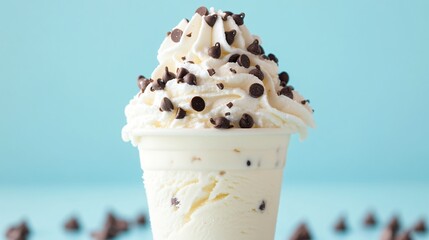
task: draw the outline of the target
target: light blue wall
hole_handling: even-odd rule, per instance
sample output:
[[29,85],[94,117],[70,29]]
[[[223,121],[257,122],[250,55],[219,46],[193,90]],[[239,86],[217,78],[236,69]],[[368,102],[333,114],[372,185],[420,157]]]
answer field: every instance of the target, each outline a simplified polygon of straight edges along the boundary
[[137,91],[135,80],[138,74],[149,75],[156,64],[156,52],[166,32],[176,25],[181,18],[190,18],[197,7],[204,4],[227,10],[246,13],[246,23],[251,32],[261,36],[265,50],[276,53],[280,60],[280,67],[290,73],[292,85],[310,99],[315,111],[318,128],[312,131],[308,140],[301,143],[295,138],[291,147],[286,173],[287,180],[293,182],[304,181],[429,180],[429,126],[428,102],[429,76],[429,1],[404,1],[370,0],[348,1],[336,0],[253,1],[205,1],[198,3],[191,1],[121,1],[51,0],[27,1],[0,1],[0,183],[63,182],[136,182],[140,175],[137,150],[120,140],[120,131],[125,121],[123,110],[128,101]]

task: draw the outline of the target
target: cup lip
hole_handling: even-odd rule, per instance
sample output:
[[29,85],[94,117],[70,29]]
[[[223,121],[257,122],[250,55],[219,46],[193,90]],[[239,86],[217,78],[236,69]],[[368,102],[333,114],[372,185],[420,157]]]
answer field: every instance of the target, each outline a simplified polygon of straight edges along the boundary
[[282,128],[264,128],[242,129],[208,129],[200,128],[202,129],[179,128],[165,128],[161,129],[142,129],[137,131],[133,134],[141,137],[150,136],[242,136],[265,135],[291,135],[292,133],[290,130]]

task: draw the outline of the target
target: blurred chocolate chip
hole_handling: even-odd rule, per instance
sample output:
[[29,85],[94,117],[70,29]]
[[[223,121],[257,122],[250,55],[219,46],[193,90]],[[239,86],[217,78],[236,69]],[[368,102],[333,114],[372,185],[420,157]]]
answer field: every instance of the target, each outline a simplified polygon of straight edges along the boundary
[[381,233],[380,238],[380,240],[395,240],[396,233],[391,229],[389,228],[384,228]]
[[239,14],[233,14],[232,17],[235,22],[238,26],[240,26],[244,24],[244,21],[245,13],[241,13]]
[[166,97],[165,96],[161,102],[161,106],[160,107],[162,111],[168,111],[168,112],[173,110],[174,108],[173,104],[169,98]]
[[65,230],[70,231],[78,231],[80,229],[80,225],[76,217],[72,217],[66,221],[64,225]]
[[259,209],[260,211],[264,211],[266,207],[266,204],[264,200],[263,199],[260,205],[259,204]]
[[212,58],[216,58],[216,59],[220,57],[221,56],[221,52],[220,43],[218,42],[212,47],[210,47],[208,51],[208,55],[212,57]]
[[176,78],[176,75],[174,73],[170,72],[169,71],[167,65],[165,68],[165,71],[162,77],[163,82],[167,83],[169,81],[172,79]]
[[103,229],[99,231],[95,231],[91,233],[91,237],[94,239],[99,240],[105,240],[112,239],[117,236],[117,232],[113,229],[111,228],[109,229]]
[[303,223],[297,227],[295,231],[290,238],[290,240],[311,240],[312,238],[307,226]]
[[303,100],[302,99],[301,104],[305,105],[306,103],[310,103],[310,100],[306,99],[307,100]]
[[237,62],[237,61],[240,56],[240,54],[234,54],[230,56],[228,60],[228,62]]
[[182,56],[181,58],[184,62],[186,60],[186,56]]
[[252,97],[257,98],[263,95],[264,93],[264,88],[261,84],[257,83],[252,84],[249,88],[249,95]]
[[370,227],[375,226],[377,223],[377,221],[374,213],[370,212],[368,212],[364,219],[364,224],[365,226]]
[[145,225],[147,222],[145,214],[142,214],[142,213],[138,215],[136,219],[136,223],[141,226]]
[[259,42],[256,38],[247,48],[248,51],[256,55],[258,55],[262,54],[262,50],[259,44]]
[[393,216],[390,220],[387,226],[387,228],[391,229],[394,233],[397,233],[400,229],[400,224],[399,220],[397,216]]
[[147,87],[151,82],[151,80],[144,77],[145,76],[140,75],[137,80],[137,84],[142,93],[144,92]]
[[278,63],[278,59],[274,54],[270,53],[269,55],[268,53],[268,59],[275,62],[277,65]]
[[232,108],[233,104],[234,103],[230,102],[227,104],[225,105],[229,108]]
[[24,221],[22,221],[22,222],[16,225],[14,225],[10,227],[6,230],[6,236],[7,240],[26,240],[28,237],[30,233],[30,230],[26,222]]
[[183,119],[186,115],[186,111],[183,109],[179,107],[176,115],[176,119]]
[[289,97],[291,99],[293,99],[293,95],[292,88],[289,86],[285,86],[287,87],[284,87],[280,90],[279,95],[283,95]]
[[210,121],[214,126],[215,128],[220,129],[227,129],[231,128],[230,122],[231,121],[224,117],[214,117],[216,118],[211,118]]
[[166,36],[170,36],[171,35],[171,31],[168,31],[166,34]]
[[205,107],[205,101],[203,100],[204,99],[198,96],[196,96],[192,98],[191,103],[191,107],[195,110],[199,112],[203,111]]
[[262,81],[264,79],[264,75],[262,71],[260,69],[257,68],[253,69],[248,73],[253,75],[255,76]]
[[238,72],[234,69],[232,68],[231,68],[230,67],[230,71],[235,74]]
[[223,21],[226,21],[228,17],[228,16],[232,16],[233,14],[233,13],[229,11],[225,11],[224,14],[224,16],[222,18]]
[[344,217],[340,217],[334,225],[334,230],[337,232],[345,232],[347,229],[346,221]]
[[212,14],[214,15],[205,16],[204,19],[207,24],[211,27],[213,27],[216,22],[218,16],[216,15],[218,14]]
[[192,36],[192,33],[190,33],[185,36],[190,37]]
[[224,84],[223,83],[219,83],[217,84],[216,84],[219,89],[222,90],[224,89]]
[[284,71],[280,73],[279,74],[280,85],[284,87],[288,84],[289,80],[289,76],[287,72]]
[[185,83],[189,84],[190,85],[197,85],[197,80],[195,75],[191,73],[189,73],[185,75],[183,79]]
[[426,224],[424,219],[421,219],[414,225],[413,230],[416,232],[422,233],[426,232]]
[[177,206],[181,203],[180,202],[176,197],[172,197],[174,198],[171,198],[171,206]]
[[244,113],[241,118],[239,122],[239,126],[242,128],[252,128],[254,124],[254,121],[250,114]]
[[411,236],[410,231],[406,231],[402,233],[397,236],[396,236],[395,240],[412,240]]
[[170,36],[173,42],[177,42],[175,43],[179,42],[182,36],[183,32],[182,30],[175,28],[177,29],[175,29],[171,32]]
[[236,30],[232,30],[230,31],[226,31],[225,33],[225,37],[228,44],[231,45],[234,41],[236,34]]
[[177,78],[182,78],[187,74],[190,72],[185,68],[179,68],[176,70]]
[[195,12],[202,16],[204,16],[208,15],[209,11],[208,10],[205,6],[202,6],[198,8]]
[[230,112],[226,112],[225,115],[226,116],[230,116],[232,114]]
[[212,76],[216,73],[214,69],[212,67],[211,69],[207,69],[208,74],[211,76]]
[[187,63],[194,64],[194,61],[187,61]]
[[241,66],[246,67],[244,68],[249,68],[250,66],[250,60],[248,56],[244,54],[240,55],[237,61],[237,63]]

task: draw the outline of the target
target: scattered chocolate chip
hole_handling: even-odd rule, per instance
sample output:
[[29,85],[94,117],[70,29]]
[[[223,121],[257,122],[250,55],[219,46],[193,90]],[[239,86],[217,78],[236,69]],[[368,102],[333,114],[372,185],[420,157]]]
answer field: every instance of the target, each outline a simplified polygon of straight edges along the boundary
[[224,14],[224,16],[222,18],[223,21],[226,21],[228,17],[228,16],[232,16],[233,14],[233,13],[229,11],[225,11]]
[[347,229],[346,221],[344,217],[340,217],[336,223],[334,225],[334,230],[337,232],[345,232]]
[[214,126],[215,128],[220,129],[228,129],[232,127],[230,124],[230,120],[224,117],[217,117],[215,118],[211,118],[210,121]]
[[227,104],[225,105],[229,108],[232,108],[233,104],[234,103],[230,102]]
[[279,95],[283,95],[288,97],[292,99],[293,99],[293,95],[292,88],[289,86],[285,86],[287,87],[284,87],[280,90]]
[[183,79],[185,83],[189,84],[190,85],[197,85],[197,80],[195,75],[191,73],[189,73],[185,75]]
[[214,15],[205,16],[204,19],[207,24],[211,27],[213,27],[216,22],[218,16],[216,15],[218,14],[212,14]]
[[290,240],[312,240],[311,235],[307,227],[307,226],[303,223],[299,225],[293,234],[290,238]]
[[253,43],[250,44],[247,48],[247,50],[253,54],[258,55],[262,54],[262,50],[259,44],[259,42],[256,38]]
[[175,43],[179,42],[182,36],[183,32],[182,30],[175,28],[177,29],[175,29],[172,31],[170,36],[173,42],[177,42]]
[[230,116],[232,114],[230,112],[226,112],[225,115],[226,116]]
[[180,204],[180,200],[179,202],[178,199],[175,197],[174,197],[172,198],[171,199],[171,206],[177,206]]
[[221,52],[220,43],[218,42],[212,47],[210,47],[208,51],[208,55],[212,57],[212,58],[216,58],[216,59],[220,57],[221,56]]
[[163,82],[167,83],[169,81],[172,79],[176,78],[176,75],[174,73],[170,72],[169,71],[167,65],[165,68],[165,71],[162,77]]
[[233,14],[232,17],[235,22],[238,26],[240,26],[244,24],[244,21],[245,13],[241,13],[239,14]]
[[187,61],[188,63],[193,64],[194,64],[194,61]]
[[73,217],[69,219],[65,222],[64,226],[65,230],[70,231],[78,231],[80,229],[80,225],[77,219],[78,218]]
[[374,213],[370,212],[368,212],[364,219],[364,225],[368,227],[371,227],[376,225],[377,223],[376,217],[375,217]]
[[27,238],[30,233],[29,227],[25,221],[22,222],[16,225],[9,227],[6,232],[6,238],[9,240],[23,240],[27,239]]
[[257,98],[263,95],[264,93],[264,89],[263,85],[262,85],[258,83],[256,83],[252,84],[249,88],[249,95],[252,97]]
[[186,115],[186,111],[183,109],[179,107],[176,115],[176,119],[183,119]]
[[280,85],[284,87],[288,84],[289,80],[289,76],[287,72],[284,71],[280,73],[279,74]]
[[190,37],[192,36],[192,33],[190,33],[185,36]]
[[250,114],[244,113],[241,118],[239,122],[239,126],[242,128],[252,128],[254,124],[254,121]]
[[176,70],[177,78],[182,78],[187,74],[190,72],[185,68],[179,68]]
[[223,83],[219,83],[215,85],[221,90],[225,89],[224,88],[224,84]]
[[171,35],[171,31],[168,31],[166,34],[166,36],[170,36]]
[[214,69],[212,67],[211,69],[207,69],[208,74],[211,76],[212,76],[216,73]]
[[237,62],[237,61],[240,56],[240,54],[234,54],[230,56],[228,60],[228,62]]
[[191,107],[195,110],[199,112],[203,111],[205,107],[205,101],[203,100],[204,99],[198,96],[196,96],[192,98],[191,103]]
[[159,90],[163,90],[165,87],[165,82],[162,81],[162,79],[157,79],[157,80],[153,82],[151,87],[150,90],[152,91]]
[[244,54],[243,54],[238,58],[237,62],[239,65],[245,67],[245,68],[249,68],[250,66],[250,60],[248,56]]
[[195,12],[202,16],[204,16],[208,15],[209,11],[208,10],[205,6],[202,6],[198,8]]
[[307,100],[303,100],[302,99],[301,104],[305,105],[306,103],[310,103],[310,100],[306,99]]
[[274,54],[270,53],[269,55],[268,53],[268,59],[275,62],[277,65],[278,63],[278,59]]
[[410,231],[406,231],[398,235],[395,239],[396,240],[412,240],[411,236]]
[[145,76],[140,75],[137,80],[137,84],[142,93],[144,92],[147,87],[151,82],[151,80],[144,77]]
[[230,67],[230,71],[235,74],[238,72],[234,69],[232,68],[231,68]]
[[174,106],[170,99],[166,97],[165,96],[161,102],[161,106],[160,107],[162,111],[168,111],[168,112],[173,110],[174,108]]
[[251,166],[251,162],[252,161],[248,160],[247,159],[246,164],[249,168]]
[[270,60],[269,57],[264,54],[259,56],[261,57],[261,58],[266,60]]
[[145,225],[147,222],[145,214],[142,214],[142,213],[138,215],[136,219],[136,223],[141,226]]
[[114,214],[110,212],[107,216],[105,221],[104,228],[105,229],[110,231],[114,233],[114,235],[118,235],[117,234],[128,230],[129,226],[128,222],[122,219],[117,218]]
[[187,57],[183,56],[180,58],[184,61],[187,59],[185,58]]
[[264,211],[266,207],[266,204],[264,200],[263,199],[260,205],[259,204],[259,209],[260,211]]
[[219,175],[223,176],[224,174],[225,176],[226,172],[222,170],[222,171],[219,172]]
[[258,68],[254,68],[256,69],[253,69],[248,73],[255,76],[262,81],[264,79],[264,75],[262,71]]
[[380,240],[394,240],[396,235],[394,231],[392,229],[388,228],[384,228],[381,233]]
[[228,44],[231,45],[234,41],[236,34],[236,30],[232,30],[230,31],[226,31],[225,33],[225,37]]
[[400,228],[400,224],[399,220],[397,216],[393,216],[390,220],[387,226],[387,228],[391,229],[395,234]]
[[422,233],[426,232],[426,224],[424,219],[421,219],[414,225],[413,230],[416,232]]

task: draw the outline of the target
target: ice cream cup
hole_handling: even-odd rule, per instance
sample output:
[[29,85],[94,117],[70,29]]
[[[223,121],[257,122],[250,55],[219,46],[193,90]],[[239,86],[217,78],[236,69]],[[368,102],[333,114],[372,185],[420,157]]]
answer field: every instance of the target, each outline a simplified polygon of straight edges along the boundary
[[151,225],[154,240],[252,240],[267,240],[274,239],[282,178],[290,136],[290,132],[280,128],[276,129],[230,129],[226,130],[210,129],[172,129],[144,130],[139,134],[140,138],[138,147],[139,151],[144,183],[148,201]]

